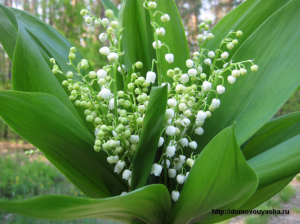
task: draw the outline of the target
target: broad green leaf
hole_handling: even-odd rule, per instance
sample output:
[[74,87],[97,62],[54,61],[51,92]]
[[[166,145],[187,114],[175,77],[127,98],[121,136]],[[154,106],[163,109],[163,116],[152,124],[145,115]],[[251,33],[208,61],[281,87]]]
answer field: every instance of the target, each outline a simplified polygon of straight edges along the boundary
[[247,161],[251,167],[255,170],[259,178],[259,184],[258,188],[261,188],[265,186],[293,175],[295,175],[300,172],[300,162],[299,164],[300,156],[300,134],[258,155]]
[[[273,183],[267,186],[257,190],[255,192],[242,206],[238,208],[238,210],[243,211],[252,210],[256,208],[263,203],[268,200],[282,190],[285,186],[289,184],[294,177],[295,176],[292,176]],[[234,217],[239,215],[226,214],[225,216],[224,213],[221,217],[221,215],[215,215],[213,216],[209,219],[202,222],[198,222],[198,224],[211,223],[215,223]]]
[[172,83],[174,80],[166,75],[169,69],[173,69],[178,66],[183,72],[183,73],[187,72],[186,61],[188,59],[190,59],[190,54],[185,31],[183,27],[182,21],[174,0],[161,0],[157,2],[157,10],[152,11],[160,11],[164,13],[169,15],[171,19],[170,22],[162,22],[160,18],[161,14],[158,13],[155,17],[155,21],[162,27],[166,30],[166,34],[162,37],[159,37],[159,40],[163,43],[167,44],[170,49],[170,53],[174,54],[174,61],[171,65],[165,60],[165,56],[168,52],[167,47],[162,47],[159,51],[159,55],[161,62],[161,73],[164,78],[163,82],[167,82]]
[[116,5],[109,0],[101,0],[102,4],[104,5],[105,9],[109,9],[113,10],[115,16],[118,17],[119,13],[119,11]]
[[7,91],[0,91],[0,104],[1,106],[0,115],[5,122],[17,133],[43,152],[48,159],[87,196],[97,198],[118,195],[126,189],[126,184],[119,175],[113,172],[113,168],[106,160],[107,155],[103,152],[97,153],[93,150],[94,138],[89,133],[70,111],[56,98],[50,95],[42,93],[34,93]]
[[164,120],[166,109],[168,93],[168,88],[166,84],[165,86],[161,87],[153,87],[151,91],[149,100],[148,109],[145,115],[143,128],[138,145],[133,161],[132,178],[132,182],[131,184],[132,190],[143,187],[145,184],[149,175],[152,166],[156,151],[158,147],[158,143],[164,122]]
[[296,112],[298,113],[294,113],[280,117],[270,121],[263,126],[255,135],[250,138],[243,150],[244,157],[248,160],[269,149],[295,136],[300,134],[300,112]]
[[59,195],[45,195],[21,201],[0,201],[0,208],[10,212],[41,219],[62,220],[71,220],[88,217],[96,218],[109,219],[127,222],[134,221],[143,221],[150,224],[165,224],[171,207],[170,197],[165,185],[151,185],[132,192],[130,192],[124,195],[105,199],[90,199]]
[[17,29],[18,29],[17,25],[17,21],[15,16],[12,12],[2,5],[0,3],[0,28],[1,32],[0,39],[1,45],[2,45],[11,61],[13,60],[13,56],[17,39]]
[[[123,29],[124,27],[122,38],[122,46],[125,53],[123,57],[124,62],[128,70],[128,74],[132,74],[132,67],[137,61],[141,61],[143,63],[143,67],[140,69],[138,69],[144,77],[146,73],[151,70],[152,65],[152,61],[155,57],[155,52],[152,46],[153,38],[152,31],[150,25],[150,19],[148,13],[145,9],[142,4],[144,2],[137,0],[124,0],[121,7],[120,16]],[[127,89],[127,85],[130,81],[131,77],[132,76],[128,75],[126,81],[125,90]]]
[[194,223],[208,219],[211,215],[211,209],[236,209],[246,202],[255,191],[258,183],[257,175],[247,163],[242,154],[235,138],[234,125],[225,129],[216,136],[205,148],[201,153],[195,162],[191,170],[186,182],[183,187],[178,201],[173,208],[170,218],[170,224]]
[[239,45],[234,48],[233,52],[229,51],[231,56],[228,60],[240,61],[250,59],[254,59],[259,68],[258,73],[252,73],[247,65],[248,72],[247,76],[238,78],[235,84],[231,85],[225,81],[226,92],[220,96],[221,106],[216,111],[212,113],[212,118],[207,119],[203,127],[205,132],[203,137],[198,138],[199,150],[203,149],[212,138],[224,128],[230,125],[235,121],[237,122],[236,128],[237,140],[240,146],[254,134],[257,130],[263,126],[294,92],[300,84],[300,76],[296,75],[300,68],[298,57],[300,45],[298,38],[300,34],[300,27],[297,25],[300,18],[300,1],[294,0],[286,0],[280,1],[272,0],[268,1],[258,0],[246,1],[231,12],[220,21],[212,31],[216,37],[211,41],[206,42],[205,47],[211,49],[216,49],[219,45],[222,38],[231,30],[241,30],[245,33],[239,41]]

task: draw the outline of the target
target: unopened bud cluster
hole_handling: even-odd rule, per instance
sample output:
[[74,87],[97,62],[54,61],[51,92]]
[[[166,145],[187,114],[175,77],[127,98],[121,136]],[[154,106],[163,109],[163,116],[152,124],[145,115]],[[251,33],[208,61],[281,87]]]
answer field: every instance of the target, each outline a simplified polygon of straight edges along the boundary
[[[154,66],[145,75],[139,71],[143,66],[143,62],[136,62],[132,67],[131,73],[127,72],[131,70],[120,62],[124,52],[120,51],[120,43],[122,31],[116,32],[120,27],[114,16],[113,11],[108,10],[104,13],[109,19],[98,19],[86,10],[82,10],[81,15],[85,16],[87,24],[98,23],[106,28],[106,32],[100,34],[99,38],[102,43],[109,39],[110,45],[101,47],[99,53],[108,57],[109,64],[96,71],[89,70],[89,62],[84,58],[75,66],[72,61],[76,58],[76,49],[72,47],[69,54],[69,65],[74,67],[76,72],[69,71],[65,74],[60,70],[54,59],[50,59],[53,66],[53,73],[62,73],[67,78],[61,84],[67,87],[70,93],[69,99],[74,102],[75,106],[84,108],[84,113],[87,122],[93,123],[95,128],[95,139],[94,150],[98,152],[103,149],[107,154],[107,162],[114,166],[114,171],[122,176],[131,187],[132,165],[133,158],[137,149],[144,123],[144,118],[147,112],[150,95],[150,87],[156,83],[168,86],[168,98],[164,126],[157,146],[162,150],[161,158],[152,165],[151,174],[158,176],[163,175],[169,178],[164,184],[174,182],[173,188],[169,188],[172,199],[177,202],[179,196],[178,185],[184,184],[197,158],[197,142],[191,138],[200,139],[205,132],[203,126],[206,120],[213,116],[213,112],[220,107],[221,103],[219,96],[225,93],[225,82],[232,84],[236,82],[238,78],[247,74],[246,62],[251,64],[251,71],[255,72],[259,69],[251,60],[239,62],[230,61],[230,51],[239,43],[237,39],[243,35],[242,31],[231,31],[222,41],[218,49],[205,49],[202,45],[205,40],[209,41],[215,37],[209,32],[211,20],[203,22],[199,25],[200,31],[197,40],[199,51],[193,53],[193,59],[186,59],[186,68],[175,68],[168,70],[166,74],[161,74],[154,70]],[[143,5],[149,11],[155,41],[151,45],[157,52],[164,46],[169,50],[164,59],[157,58],[152,61],[153,66],[156,62],[157,68],[162,63],[174,63],[174,57],[168,46],[160,41],[159,37],[169,32],[155,22],[155,18],[160,14],[160,20],[165,23],[170,21],[170,16],[157,10],[157,1],[145,1]],[[119,80],[131,80],[121,91],[117,91],[117,82]],[[172,78],[173,83],[162,83],[164,75]],[[187,157],[186,148],[192,149],[193,153]],[[93,86],[98,84],[100,91],[96,91]],[[82,81],[76,81],[75,75],[81,77]],[[200,34],[202,30],[208,31],[206,35]]]

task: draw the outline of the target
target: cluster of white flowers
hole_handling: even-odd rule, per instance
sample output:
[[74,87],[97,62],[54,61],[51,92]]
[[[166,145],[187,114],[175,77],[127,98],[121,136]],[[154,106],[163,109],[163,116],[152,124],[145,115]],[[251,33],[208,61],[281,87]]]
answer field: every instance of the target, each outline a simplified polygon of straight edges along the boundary
[[[141,62],[137,62],[132,66],[133,72],[128,74],[128,68],[122,64],[120,59],[124,52],[120,52],[119,39],[121,35],[119,24],[111,10],[106,10],[105,14],[108,18],[98,19],[85,9],[80,12],[84,17],[87,24],[103,25],[107,32],[98,35],[101,42],[110,41],[110,46],[101,47],[99,53],[106,56],[110,63],[97,71],[90,71],[85,77],[81,73],[81,69],[89,69],[89,62],[83,58],[76,67],[72,62],[76,57],[76,49],[72,47],[69,54],[69,64],[75,68],[78,76],[82,78],[83,82],[79,82],[72,79],[74,74],[70,71],[65,74],[66,78],[62,85],[67,86],[70,93],[70,98],[76,106],[85,108],[84,113],[88,122],[92,122],[95,127],[95,151],[105,150],[107,154],[107,162],[114,165],[114,171],[122,176],[128,183],[130,188],[132,172],[131,167],[134,155],[137,149],[148,105],[150,85],[157,82],[161,85],[169,85],[168,96],[164,127],[157,147],[162,149],[162,154],[159,160],[152,165],[151,174],[159,177],[164,170],[164,176],[168,175],[169,182],[176,182],[174,189],[169,188],[172,199],[177,202],[180,194],[177,190],[179,184],[184,184],[195,161],[198,155],[193,153],[187,157],[184,149],[189,148],[195,151],[198,143],[192,139],[193,135],[200,136],[204,134],[203,126],[206,119],[211,117],[213,112],[220,107],[221,102],[218,96],[225,93],[224,81],[226,75],[229,84],[236,83],[236,79],[247,74],[245,63],[251,63],[251,71],[255,72],[259,69],[251,60],[240,62],[226,61],[230,54],[222,49],[226,47],[229,52],[239,42],[235,38],[242,37],[242,31],[232,31],[222,41],[218,49],[213,51],[202,47],[203,41],[214,39],[213,33],[201,34],[202,29],[208,32],[210,21],[203,22],[199,25],[200,31],[197,40],[199,47],[199,51],[193,53],[193,58],[186,60],[186,68],[176,68],[168,70],[166,75],[173,79],[173,83],[161,83],[164,75],[155,73],[154,68],[145,74],[141,74],[138,70],[144,66]],[[155,22],[155,16],[161,13],[161,22],[170,22],[170,16],[159,11],[154,11],[158,4],[153,1],[144,1],[144,7],[149,11],[154,38],[153,47],[158,52],[162,46],[167,46],[168,52],[165,56],[166,63],[174,63],[174,57],[168,46],[160,41],[159,37],[165,35],[167,31]],[[126,87],[126,91],[116,91],[116,75],[121,75],[124,81],[128,75],[131,81]],[[53,65],[53,73],[63,73],[59,68],[54,59],[50,59]],[[92,87],[95,81],[101,86],[100,92],[95,92]],[[160,64],[154,58],[152,64]],[[186,74],[181,70],[187,70]]]

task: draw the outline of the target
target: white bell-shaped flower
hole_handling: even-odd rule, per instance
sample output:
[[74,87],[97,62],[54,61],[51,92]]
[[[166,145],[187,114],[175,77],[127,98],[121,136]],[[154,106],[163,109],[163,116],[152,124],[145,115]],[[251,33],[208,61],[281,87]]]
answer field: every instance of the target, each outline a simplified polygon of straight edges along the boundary
[[[160,49],[162,45],[162,44],[160,40],[158,40],[158,49]],[[152,44],[154,49],[156,49],[157,48],[156,43],[156,42],[155,40]]]
[[188,70],[188,75],[192,77],[195,77],[197,74],[197,70],[193,68]]
[[234,84],[236,80],[236,78],[232,76],[228,76],[227,79],[230,84]]
[[240,70],[240,74],[241,76],[245,76],[247,74],[247,70],[245,68],[241,68]]
[[189,59],[186,61],[186,65],[188,68],[192,68],[194,64],[193,60]]
[[190,158],[188,158],[186,163],[187,163],[188,166],[192,167],[194,163],[194,160]]
[[204,133],[204,132],[203,128],[199,127],[195,129],[195,134],[198,135],[203,135]]
[[[166,168],[170,169],[169,168],[171,163],[170,160],[166,159]],[[161,163],[161,164],[164,169],[164,158]]]
[[162,146],[164,142],[164,138],[162,137],[159,138],[158,147],[161,147]]
[[209,91],[212,87],[212,83],[207,81],[204,81],[202,86],[204,91]]
[[112,94],[110,90],[105,88],[102,88],[99,94],[104,100],[108,100],[110,98],[111,94]]
[[198,111],[196,119],[197,120],[204,122],[204,120],[205,120],[207,116],[206,112],[205,112],[201,110],[199,111]]
[[127,169],[125,170],[124,170],[122,175],[123,179],[128,180],[130,179],[132,175],[132,171],[131,171]]
[[161,21],[164,22],[169,22],[170,20],[170,16],[167,14],[165,14],[161,16]]
[[251,71],[253,72],[257,72],[258,70],[258,66],[257,65],[253,65],[252,67],[251,65]]
[[156,74],[153,72],[149,71],[148,73],[147,71],[146,80],[146,81],[150,83],[150,82],[153,83],[154,83],[156,78]]
[[240,75],[240,71],[238,70],[232,70],[232,71],[231,75],[235,78],[238,78]]
[[225,87],[221,85],[219,85],[218,84],[217,89],[218,94],[223,94],[225,91]]
[[[110,98],[109,105],[109,109],[112,110],[115,108],[114,105],[114,98],[112,98],[111,100]],[[118,104],[118,99],[117,101],[117,106]]]
[[184,162],[185,164],[186,156],[182,155],[179,155],[179,163],[183,164]]
[[181,122],[181,125],[185,127],[188,127],[190,124],[190,120],[188,118],[184,118]]
[[212,63],[211,59],[208,58],[204,60],[204,64],[210,66]]
[[137,135],[131,135],[129,140],[130,140],[131,143],[133,143],[137,144],[139,141],[139,136]]
[[165,29],[162,27],[156,29],[156,34],[159,36],[164,36],[165,34]]
[[162,166],[156,163],[155,162],[152,166],[151,170],[151,174],[155,174],[153,175],[158,176],[161,174],[162,170]]
[[221,54],[221,58],[225,60],[229,57],[229,53],[228,52],[224,52]]
[[194,141],[193,141],[189,143],[189,147],[195,150],[196,148],[197,150],[197,143]]
[[177,173],[176,169],[169,169],[168,172],[169,177],[171,178],[175,178],[176,176],[176,171]]
[[176,130],[177,129],[173,126],[168,126],[166,129],[166,134],[170,136],[173,136],[175,134]]
[[174,99],[168,99],[167,103],[169,107],[175,107],[177,105],[177,101]]
[[119,66],[118,67],[118,72],[122,73],[122,69],[123,67],[123,70],[126,74],[126,68],[124,64],[123,63],[122,68]]
[[208,54],[209,59],[210,58],[214,58],[215,56],[215,52],[213,51],[209,51]]
[[108,53],[107,57],[109,61],[116,62],[118,60],[119,56],[117,53],[113,52],[109,54]]
[[115,161],[113,156],[111,156],[107,157],[107,159],[108,163],[113,164],[114,162]]
[[151,9],[155,9],[157,7],[157,3],[153,1],[151,1],[148,3],[148,7]]
[[97,72],[97,76],[100,80],[100,78],[105,78],[107,76],[107,72],[103,69],[99,69]]
[[177,201],[180,195],[179,191],[174,191],[176,190],[172,191],[171,196],[173,200],[173,201]]
[[173,109],[168,109],[167,108],[166,113],[165,115],[167,119],[172,119],[174,117],[175,113]]
[[184,84],[188,82],[189,80],[189,76],[186,74],[182,74],[180,78],[179,79],[180,82]]
[[106,33],[102,33],[99,35],[99,39],[101,42],[105,42],[107,40],[108,36]]
[[212,100],[211,107],[212,105],[215,109],[219,107],[220,105],[220,100],[215,98]]
[[110,53],[110,49],[109,48],[105,46],[105,47],[100,48],[99,52],[101,53],[99,54],[105,55],[105,56],[109,54]]
[[188,139],[186,138],[182,138],[179,142],[182,147],[187,147],[189,143]]
[[177,175],[176,179],[178,183],[179,184],[183,184],[185,182],[186,178],[186,176],[182,174],[178,174],[180,175]]
[[173,63],[174,61],[174,55],[172,54],[166,54],[165,56],[165,60],[169,63]]
[[169,157],[173,157],[174,156],[176,151],[176,147],[174,146],[167,146],[166,151],[166,155]]

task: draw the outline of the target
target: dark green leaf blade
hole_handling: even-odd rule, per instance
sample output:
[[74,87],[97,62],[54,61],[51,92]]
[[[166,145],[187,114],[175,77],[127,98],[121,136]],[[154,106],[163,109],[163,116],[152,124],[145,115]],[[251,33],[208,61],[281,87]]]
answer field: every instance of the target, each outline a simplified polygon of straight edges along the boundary
[[248,165],[241,152],[235,137],[234,125],[225,129],[214,138],[200,154],[192,168],[186,182],[183,187],[180,196],[173,209],[170,218],[170,223],[174,224],[189,223],[194,223],[211,218],[211,209],[235,209],[239,207],[249,199],[251,195],[255,192],[258,182],[257,176],[252,168]]
[[168,213],[169,213],[171,205],[169,193],[164,185],[151,185],[129,193],[125,195],[104,199],[90,199],[59,195],[49,195],[41,196],[21,201],[0,201],[0,208],[15,213],[40,219],[63,220],[70,220],[88,217],[109,219],[127,222],[134,221],[143,221],[150,224],[162,224],[166,223]]
[[118,18],[119,14],[119,11],[116,5],[114,4],[109,0],[101,0],[103,5],[104,5],[104,6],[106,10],[109,9],[113,10],[115,16]]
[[144,186],[146,182],[150,172],[158,145],[158,143],[164,122],[165,113],[166,109],[168,93],[168,86],[166,85],[161,87],[153,87],[151,91],[150,96],[149,102],[145,116],[144,121],[143,129],[141,135],[135,155],[133,160],[132,181],[131,186],[133,190],[140,188]]
[[13,61],[13,56],[17,39],[17,31],[18,27],[16,18],[14,14],[7,8],[1,4],[0,5],[0,28],[1,32],[0,39],[1,45],[2,45],[11,61]]
[[243,153],[246,159],[246,160],[250,159],[267,150],[295,136],[300,134],[300,112],[297,112],[280,117],[272,120],[265,124],[258,132],[253,135],[247,143],[243,150]]
[[255,170],[259,178],[259,184],[258,189],[280,180],[296,174],[300,172],[300,162],[299,164],[300,156],[300,135],[298,135],[258,155],[247,161],[251,167]]
[[[244,36],[231,59],[235,61],[240,61],[248,59],[255,59],[255,62],[260,68],[257,73],[250,73],[245,77],[241,77],[236,83],[232,85],[225,83],[226,90],[225,94],[220,97],[221,105],[213,114],[211,119],[207,119],[203,127],[205,131],[203,138],[198,138],[199,149],[204,148],[211,139],[221,130],[236,121],[237,138],[239,145],[243,144],[251,136],[268,121],[281,106],[294,92],[300,84],[300,76],[296,75],[300,69],[297,57],[300,44],[297,38],[300,34],[300,28],[297,23],[300,13],[300,2],[295,0],[287,1],[268,1],[254,0],[252,1],[247,1],[227,15],[212,32],[216,34],[222,33],[222,39],[227,31],[240,29],[244,31]],[[219,42],[216,38],[210,45],[208,41],[206,47],[217,48]]]
[[93,137],[84,128],[75,117],[61,102],[51,95],[40,93],[32,93],[8,91],[0,91],[0,104],[1,106],[0,115],[5,122],[17,133],[42,151],[49,160],[83,192],[90,197],[106,197],[119,194],[126,189],[126,184],[121,177],[113,172],[113,167],[107,163],[105,152],[96,153],[93,149],[94,141]]

